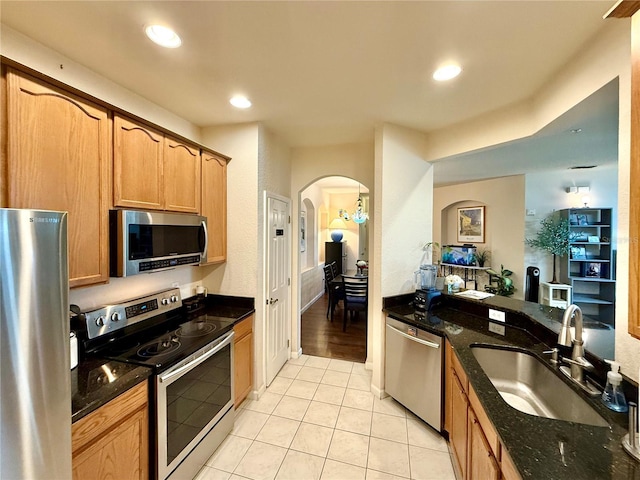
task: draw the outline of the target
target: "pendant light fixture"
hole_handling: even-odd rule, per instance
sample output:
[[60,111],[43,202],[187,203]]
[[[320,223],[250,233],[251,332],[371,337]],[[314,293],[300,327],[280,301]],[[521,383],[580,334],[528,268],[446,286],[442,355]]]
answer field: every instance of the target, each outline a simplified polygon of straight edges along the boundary
[[362,198],[360,192],[360,183],[358,189],[358,198],[355,211],[353,214],[351,219],[357,224],[361,224],[365,223],[368,218],[368,214],[364,211]]

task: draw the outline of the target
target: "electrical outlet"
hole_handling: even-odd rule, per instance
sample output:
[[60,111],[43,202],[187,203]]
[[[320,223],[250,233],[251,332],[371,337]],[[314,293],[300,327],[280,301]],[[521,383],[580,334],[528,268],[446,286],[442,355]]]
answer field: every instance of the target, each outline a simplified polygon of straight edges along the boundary
[[489,331],[504,336],[506,332],[506,330],[505,326],[496,324],[492,322],[489,322]]
[[536,210],[534,209],[527,209],[526,211],[526,215],[529,216],[535,216],[536,214]]
[[502,322],[506,322],[505,316],[505,312],[500,311],[492,309],[489,309],[489,317],[490,319]]

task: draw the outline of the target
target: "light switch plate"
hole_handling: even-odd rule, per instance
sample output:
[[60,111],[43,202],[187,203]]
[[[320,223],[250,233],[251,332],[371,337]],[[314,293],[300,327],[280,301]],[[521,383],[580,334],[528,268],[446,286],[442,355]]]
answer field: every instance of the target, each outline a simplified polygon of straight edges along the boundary
[[500,310],[489,309],[489,318],[496,321],[505,322],[505,312],[499,311]]
[[489,322],[489,331],[504,336],[506,332],[506,330],[505,326],[496,324],[492,322]]

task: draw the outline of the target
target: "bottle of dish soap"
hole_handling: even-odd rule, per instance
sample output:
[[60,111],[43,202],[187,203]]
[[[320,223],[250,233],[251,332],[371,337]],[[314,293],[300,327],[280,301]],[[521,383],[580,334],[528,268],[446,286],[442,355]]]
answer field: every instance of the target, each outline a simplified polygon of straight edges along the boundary
[[620,367],[619,363],[611,360],[604,360],[611,365],[611,370],[607,374],[607,383],[602,395],[602,402],[610,409],[617,412],[628,412],[628,407],[627,402],[621,387],[622,377],[619,371]]

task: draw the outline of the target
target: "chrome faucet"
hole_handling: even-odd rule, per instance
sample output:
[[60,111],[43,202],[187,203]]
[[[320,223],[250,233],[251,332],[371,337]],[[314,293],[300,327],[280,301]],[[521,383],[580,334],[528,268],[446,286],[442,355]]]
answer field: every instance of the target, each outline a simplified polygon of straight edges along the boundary
[[[562,327],[558,339],[558,344],[566,346],[573,346],[571,359],[561,357],[560,361],[569,364],[570,368],[563,366],[559,368],[563,373],[591,395],[596,395],[600,393],[594,386],[586,382],[584,378],[584,370],[593,370],[593,366],[584,356],[583,325],[582,311],[577,305],[571,304],[565,311],[563,316]],[[575,334],[573,339],[572,337],[570,327],[572,318],[574,319],[575,329]]]

